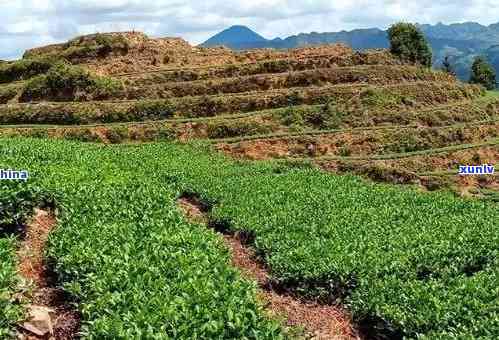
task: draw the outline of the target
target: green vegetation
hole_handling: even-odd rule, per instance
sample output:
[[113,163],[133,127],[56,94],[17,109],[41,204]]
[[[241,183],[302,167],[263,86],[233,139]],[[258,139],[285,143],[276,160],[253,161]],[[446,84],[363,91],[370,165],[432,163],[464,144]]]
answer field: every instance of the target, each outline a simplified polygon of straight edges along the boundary
[[44,74],[31,79],[25,86],[21,98],[24,101],[33,101],[45,99],[51,99],[56,101],[73,100],[106,99],[117,96],[123,89],[121,82],[113,79],[93,75],[88,71],[78,66],[71,65],[65,62],[57,62]]
[[34,58],[24,59],[12,62],[0,64],[0,83],[6,83],[14,81],[29,79],[31,77],[47,72],[53,65],[56,59],[44,57],[46,58]]
[[[460,144],[442,147],[440,148],[434,148],[416,151],[397,153],[392,153],[376,155],[356,156],[341,157],[335,156],[328,156],[320,157],[314,158],[319,161],[336,160],[394,160],[411,157],[418,156],[430,155],[447,153],[456,151],[460,151],[470,149],[477,149],[489,146],[499,146],[499,139],[492,139],[489,141],[480,143],[464,144]],[[298,157],[297,160],[301,160]]]
[[251,231],[255,236],[253,246],[269,266],[275,284],[306,296],[315,296],[327,301],[343,300],[351,309],[357,321],[368,330],[390,337],[493,337],[499,330],[496,313],[499,235],[497,231],[498,209],[492,204],[459,199],[443,193],[423,194],[410,190],[366,183],[349,176],[335,176],[308,168],[289,168],[284,165],[236,163],[210,154],[205,148],[165,144],[105,148],[74,143],[15,139],[2,141],[1,163],[25,167],[33,173],[33,183],[49,192],[60,192],[57,204],[61,210],[60,225],[50,239],[49,255],[55,262],[60,279],[80,303],[85,322],[84,333],[90,337],[174,336],[179,337],[276,337],[277,327],[264,319],[255,302],[253,288],[228,268],[228,254],[211,231],[186,223],[173,203],[182,192],[199,193],[205,202],[212,205],[209,224],[225,229]]
[[476,57],[472,65],[471,71],[470,82],[474,84],[479,84],[483,86],[488,90],[492,90],[496,88],[496,73],[492,66],[482,57]]
[[[490,338],[499,333],[497,281],[499,270],[499,211],[494,203],[460,199],[447,192],[427,193],[366,182],[356,177],[331,175],[313,167],[313,162],[383,181],[424,185],[432,191],[448,184],[448,179],[430,175],[423,179],[409,171],[371,162],[498,146],[499,100],[480,86],[459,84],[448,72],[437,72],[403,63],[427,64],[432,55],[419,31],[413,25],[397,24],[390,29],[393,56],[384,52],[342,52],[336,55],[270,60],[262,62],[135,73],[113,78],[101,77],[61,59],[39,73],[35,64],[4,73],[5,79],[29,79],[0,87],[0,114],[0,124],[34,124],[1,127],[1,135],[64,138],[72,141],[54,141],[19,138],[1,139],[0,168],[28,169],[31,176],[27,183],[2,185],[0,192],[0,305],[0,338],[7,336],[23,310],[13,298],[19,287],[15,272],[15,250],[22,223],[38,204],[57,207],[58,226],[51,235],[45,255],[58,280],[83,315],[82,336],[91,339],[141,338],[250,339],[277,339],[290,337],[287,330],[267,314],[256,295],[255,283],[244,279],[231,265],[230,254],[214,230],[250,234],[249,244],[271,272],[271,288],[328,303],[341,303],[348,308],[361,331],[374,338]],[[33,53],[54,53],[76,63],[128,52],[128,41],[120,35],[97,35],[83,37]],[[207,209],[209,228],[187,222],[175,201],[186,194],[198,198]],[[250,153],[284,157],[281,161],[257,162],[233,161],[213,152],[212,143],[220,149],[243,156]],[[136,145],[135,141],[170,141],[178,136],[184,139],[195,137],[212,139],[186,145],[171,142]],[[132,141],[132,145],[101,145],[79,142],[99,142],[110,144]],[[477,160],[497,153],[480,150]],[[25,103],[12,103],[20,94]],[[495,200],[495,193],[481,194]]]
[[[15,251],[16,251],[14,234],[20,231],[20,226],[25,222],[27,217],[29,217],[34,206],[44,202],[48,204],[54,200],[49,197],[30,185],[2,181],[0,185],[0,293],[0,337],[1,339],[12,337],[12,323],[21,320],[23,316],[21,306],[12,303],[13,295],[16,291],[18,283],[16,275]],[[3,158],[0,162],[3,163]]]
[[149,119],[152,120],[171,118],[175,112],[175,108],[168,100],[147,101],[138,101],[129,111],[130,113],[141,117],[145,120]]
[[76,60],[84,58],[100,58],[108,56],[112,53],[116,53],[122,55],[126,55],[130,48],[128,40],[122,35],[97,34],[93,35],[79,37],[72,40],[63,45],[60,56],[68,60]]
[[424,35],[414,24],[406,23],[399,23],[390,27],[388,31],[389,41],[390,39],[390,49],[392,53],[400,58],[404,61],[413,63],[428,67],[431,67],[432,63],[432,51]]
[[307,106],[297,107],[295,106],[289,107],[285,110],[280,112],[281,117],[280,118],[282,124],[290,127],[294,130],[300,130],[304,128],[313,129],[322,129],[326,130],[331,129],[338,129],[342,122],[343,117],[345,114],[339,111],[336,105],[332,102],[327,103],[319,106]]
[[361,92],[361,99],[363,104],[367,106],[374,107],[390,107],[397,106],[403,103],[407,103],[411,104],[411,100],[406,97],[395,93],[387,93],[375,87],[370,87]]
[[196,81],[212,79],[228,78],[249,76],[261,74],[277,74],[281,73],[329,68],[357,66],[362,65],[376,66],[399,65],[400,63],[388,52],[373,51],[371,52],[358,52],[348,55],[336,55],[318,56],[299,59],[285,59],[224,66],[202,67],[187,69],[167,70],[135,73],[121,75],[129,79],[136,85],[153,85],[159,82],[173,82]]
[[491,91],[490,90],[486,92],[485,97],[490,98],[496,99],[495,98],[499,97],[499,91],[496,90],[492,91]]
[[12,323],[22,319],[22,311],[20,307],[11,304],[11,298],[17,284],[15,262],[15,246],[14,239],[10,238],[0,238],[0,310],[3,310],[0,314],[0,338],[7,338],[8,336],[12,336]]
[[[358,98],[359,90],[366,89],[365,85],[343,86],[312,87],[302,91],[297,91],[293,89],[214,96],[200,96],[169,99],[162,103],[167,103],[168,111],[173,110],[173,116],[186,118],[209,117],[236,112],[241,113],[287,107],[291,105],[314,105],[327,103],[332,98],[338,105]],[[94,101],[85,103],[69,102],[60,102],[42,103],[35,105],[16,104],[0,108],[0,123],[5,124],[13,123],[20,124],[81,124],[135,121],[143,120],[149,116],[134,108],[142,102],[132,101]],[[387,108],[400,110],[414,105],[427,106],[459,100],[476,98],[482,94],[480,87],[453,83],[417,82],[399,85],[391,85],[379,87],[375,90],[377,98],[396,98],[387,102]],[[158,114],[156,119],[160,119],[165,116]],[[146,100],[155,104],[158,100]]]
[[7,103],[17,95],[20,89],[20,86],[15,84],[7,84],[9,85],[4,85],[0,86],[0,104],[5,104]]
[[257,121],[239,121],[219,121],[211,122],[207,124],[207,136],[210,138],[228,138],[247,135],[259,134],[263,134],[272,132],[272,127],[268,125],[263,124]]
[[426,71],[414,66],[407,66],[375,65],[377,66],[333,67],[274,74],[270,73],[217,79],[213,78],[205,80],[170,82],[160,84],[163,80],[156,78],[156,82],[144,84],[144,79],[126,79],[128,99],[139,98],[150,98],[154,95],[164,97],[179,97],[205,95],[214,95],[224,93],[237,93],[253,91],[263,91],[271,89],[302,88],[313,86],[317,86],[368,83],[373,85],[380,84],[385,85],[403,82],[428,81],[455,81],[443,72]]
[[[167,152],[150,149],[154,154],[141,160],[142,152],[139,148],[107,149],[92,145],[83,148],[78,144],[69,142],[41,143],[31,140],[3,140],[0,152],[0,165],[27,168],[31,174],[30,184],[58,194],[57,202],[59,227],[50,238],[48,256],[53,260],[60,280],[79,303],[85,322],[82,333],[89,338],[202,338],[206,339],[223,338],[273,339],[282,337],[279,326],[266,318],[256,301],[254,284],[241,279],[235,270],[229,267],[229,254],[222,241],[204,227],[187,223],[175,205],[175,198],[179,194],[181,173],[176,174],[173,168],[164,171],[161,164],[154,161],[154,157],[169,158],[165,165],[170,164],[176,151],[183,152],[182,148],[166,144]],[[0,280],[3,286],[8,286],[12,276],[12,255],[2,241],[2,255],[11,263],[9,268],[2,260],[1,267],[6,279]],[[2,189],[1,196],[3,201],[11,201],[11,197],[18,197],[21,202],[26,201],[19,195],[10,195]],[[17,314],[8,315],[8,320],[14,321]],[[6,321],[3,312],[1,318],[3,327]],[[6,310],[16,307],[9,303]],[[10,301],[7,296],[1,303]]]

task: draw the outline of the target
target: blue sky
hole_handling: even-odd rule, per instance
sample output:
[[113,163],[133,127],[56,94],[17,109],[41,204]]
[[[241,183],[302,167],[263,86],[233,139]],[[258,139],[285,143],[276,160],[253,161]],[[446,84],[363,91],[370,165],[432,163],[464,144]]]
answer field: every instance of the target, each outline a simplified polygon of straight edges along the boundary
[[499,0],[420,0],[416,1],[384,0],[249,0],[146,0],[0,0],[0,59],[12,59],[20,56],[25,49],[35,46],[64,41],[76,35],[98,32],[132,30],[143,31],[152,36],[181,36],[193,44],[201,43],[215,33],[231,25],[238,24],[247,25],[268,38],[283,37],[302,32],[324,32],[373,27],[385,28],[395,21],[406,21],[435,24],[439,22],[448,23],[471,21],[487,24],[499,22]]

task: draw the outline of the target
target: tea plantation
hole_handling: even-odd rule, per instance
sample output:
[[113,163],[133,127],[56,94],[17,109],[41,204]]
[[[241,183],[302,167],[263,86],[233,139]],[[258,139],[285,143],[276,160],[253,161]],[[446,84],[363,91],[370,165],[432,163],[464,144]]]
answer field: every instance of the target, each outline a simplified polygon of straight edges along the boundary
[[[196,194],[211,207],[210,225],[220,230],[243,230],[252,235],[251,244],[270,270],[274,285],[299,296],[318,299],[326,303],[342,303],[349,309],[356,324],[366,335],[390,338],[495,338],[499,332],[499,292],[498,287],[499,209],[492,203],[457,198],[447,193],[422,193],[412,189],[369,183],[356,177],[328,174],[303,164],[233,161],[213,152],[205,143],[186,144],[166,143],[107,146],[66,141],[11,138],[0,140],[0,168],[28,169],[31,177],[27,183],[1,186],[0,295],[0,307],[7,312],[0,315],[0,335],[6,336],[20,316],[19,309],[12,297],[17,288],[14,265],[15,238],[6,228],[27,218],[31,207],[53,200],[58,212],[58,227],[51,235],[47,251],[61,284],[70,292],[83,317],[82,335],[88,339],[145,338],[157,339],[176,338],[284,338],[289,336],[279,323],[268,316],[256,297],[255,284],[245,279],[230,265],[229,254],[220,237],[210,229],[187,221],[175,204],[176,198],[185,193]],[[9,209],[6,202],[13,202],[24,209]]]

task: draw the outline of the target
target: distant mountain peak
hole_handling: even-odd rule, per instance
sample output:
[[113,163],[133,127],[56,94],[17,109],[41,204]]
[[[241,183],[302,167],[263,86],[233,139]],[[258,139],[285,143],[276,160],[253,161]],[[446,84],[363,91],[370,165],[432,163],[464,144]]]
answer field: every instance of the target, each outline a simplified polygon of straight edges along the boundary
[[245,26],[239,25],[234,25],[222,31],[204,42],[201,46],[206,47],[210,47],[223,45],[230,48],[239,49],[244,46],[251,45],[264,45],[268,43],[268,40],[263,37],[249,28]]

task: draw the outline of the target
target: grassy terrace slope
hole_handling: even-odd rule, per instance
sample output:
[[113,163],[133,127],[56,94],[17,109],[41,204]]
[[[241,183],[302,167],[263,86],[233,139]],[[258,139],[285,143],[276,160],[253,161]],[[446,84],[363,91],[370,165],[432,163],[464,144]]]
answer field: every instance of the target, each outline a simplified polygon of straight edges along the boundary
[[[102,146],[64,141],[46,141],[30,139],[2,139],[0,151],[0,167],[27,168],[33,177],[22,190],[54,193],[60,210],[59,227],[51,237],[48,253],[61,280],[76,298],[83,313],[85,334],[92,338],[143,337],[221,337],[276,338],[280,332],[278,327],[264,317],[255,300],[253,287],[229,268],[227,251],[211,231],[185,221],[175,206],[175,198],[185,192],[199,194],[206,203],[212,205],[211,224],[221,229],[244,230],[254,235],[253,246],[269,267],[276,286],[307,296],[315,296],[327,301],[341,301],[347,305],[364,331],[393,338],[493,338],[499,331],[498,314],[499,235],[498,231],[499,211],[495,205],[457,198],[441,193],[425,193],[365,182],[353,177],[331,175],[315,169],[289,167],[283,164],[234,162],[209,152],[203,145],[153,144],[138,146]],[[12,241],[1,243],[8,259]],[[3,188],[2,199],[19,191]],[[2,262],[8,280],[12,280],[9,265]]]
[[[333,97],[338,101],[344,101],[371,93],[366,85],[340,85],[324,87],[312,87],[300,90],[294,89],[278,90],[214,96],[198,96],[155,101],[95,101],[82,103],[74,102],[52,102],[32,104],[10,104],[0,107],[0,123],[7,124],[20,123],[57,124],[78,124],[120,122],[162,119],[173,117],[204,117],[235,112],[246,112],[306,104],[308,105],[325,103]],[[432,105],[453,100],[460,100],[476,97],[480,93],[477,88],[448,83],[415,82],[395,85],[388,85],[378,88],[375,95],[384,96],[390,98],[394,105],[402,105],[408,103],[423,105]]]
[[221,149],[234,155],[251,157],[252,152],[256,152],[256,157],[261,159],[289,157],[306,157],[348,156],[352,154],[359,156],[400,152],[410,152],[434,148],[470,143],[479,143],[485,140],[499,138],[499,120],[453,125],[441,127],[420,129],[414,126],[408,127],[398,126],[373,129],[365,129],[330,131],[320,131],[312,133],[293,134],[265,138],[256,136],[252,140],[233,144],[221,144]]

